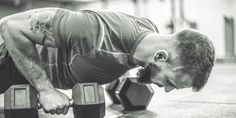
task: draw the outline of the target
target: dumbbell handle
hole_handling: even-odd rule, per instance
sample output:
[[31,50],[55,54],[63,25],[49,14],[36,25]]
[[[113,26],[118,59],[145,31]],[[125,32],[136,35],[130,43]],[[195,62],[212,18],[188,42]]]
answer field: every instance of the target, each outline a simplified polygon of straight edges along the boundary
[[[69,107],[73,107],[74,105],[74,100],[73,99],[69,99]],[[42,108],[41,104],[38,103],[38,109],[41,109]]]

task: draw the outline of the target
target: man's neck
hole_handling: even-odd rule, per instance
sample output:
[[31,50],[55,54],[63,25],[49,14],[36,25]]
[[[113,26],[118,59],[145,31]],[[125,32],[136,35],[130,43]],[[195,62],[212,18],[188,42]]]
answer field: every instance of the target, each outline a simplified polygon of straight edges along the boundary
[[168,46],[168,45],[170,41],[170,35],[160,35],[155,33],[151,33],[144,37],[144,38],[138,45],[133,56],[133,60],[135,64],[142,66],[146,66],[144,65],[146,64],[152,60],[155,52],[160,49],[164,49],[170,46]]

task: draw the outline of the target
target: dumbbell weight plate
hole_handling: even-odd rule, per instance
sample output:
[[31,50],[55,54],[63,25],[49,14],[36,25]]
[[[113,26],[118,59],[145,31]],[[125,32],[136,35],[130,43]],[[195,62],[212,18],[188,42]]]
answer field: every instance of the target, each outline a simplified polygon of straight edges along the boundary
[[33,93],[37,93],[37,91],[31,86],[25,84],[23,85],[15,85],[10,87],[4,94],[4,112],[5,118],[38,118],[38,109],[37,94],[31,94]]
[[137,80],[137,78],[124,78],[120,83],[115,92],[117,97],[123,106],[125,110],[133,111],[134,110],[139,110],[146,109],[154,93],[153,89],[152,88],[149,84],[142,83],[138,83]]
[[99,84],[95,83],[78,83],[73,87],[73,91],[72,95],[74,102],[74,106],[73,110],[75,118],[103,118],[105,115],[105,101],[103,88]]

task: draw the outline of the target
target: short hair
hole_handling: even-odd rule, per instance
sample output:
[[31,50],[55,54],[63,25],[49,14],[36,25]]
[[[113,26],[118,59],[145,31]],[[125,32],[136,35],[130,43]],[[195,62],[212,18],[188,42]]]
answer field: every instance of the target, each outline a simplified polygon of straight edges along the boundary
[[190,74],[195,77],[193,81],[192,86],[193,91],[199,91],[204,87],[207,82],[211,72],[214,65],[215,55],[215,50],[212,43],[207,36],[206,36],[202,34],[197,31],[190,29],[186,29],[176,33],[177,37],[177,39],[179,42],[177,45],[177,49],[179,53],[181,62],[185,68],[185,69],[190,70],[195,70],[193,71],[195,72]]

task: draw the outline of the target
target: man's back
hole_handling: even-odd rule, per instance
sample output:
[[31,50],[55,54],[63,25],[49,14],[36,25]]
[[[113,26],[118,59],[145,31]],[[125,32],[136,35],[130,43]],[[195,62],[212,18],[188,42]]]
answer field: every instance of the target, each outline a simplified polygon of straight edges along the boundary
[[104,12],[92,11],[88,10],[77,12],[72,12],[67,10],[63,10],[59,9],[56,14],[53,21],[53,35],[55,39],[56,43],[60,48],[47,48],[38,46],[40,56],[41,54],[41,59],[47,63],[47,71],[51,78],[55,87],[64,88],[69,88],[73,86],[76,82],[90,82],[95,81],[101,84],[107,83],[119,77],[129,69],[135,66],[130,59],[137,45],[141,39],[151,32],[158,32],[154,24],[146,19],[127,15],[126,14],[110,12]]

